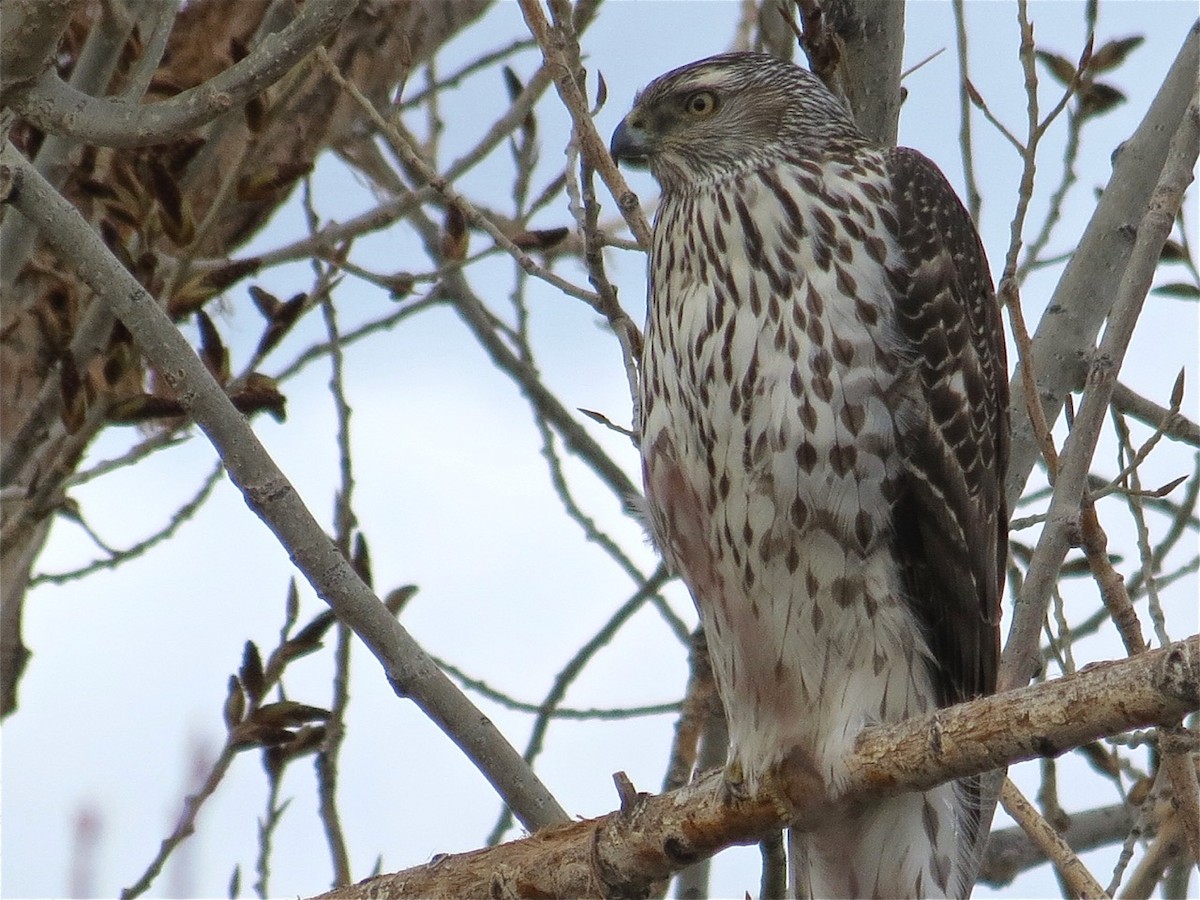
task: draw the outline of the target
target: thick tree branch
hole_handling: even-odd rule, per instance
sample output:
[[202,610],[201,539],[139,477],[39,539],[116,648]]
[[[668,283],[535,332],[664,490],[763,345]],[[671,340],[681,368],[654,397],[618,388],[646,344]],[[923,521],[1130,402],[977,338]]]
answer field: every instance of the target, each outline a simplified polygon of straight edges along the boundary
[[308,0],[285,28],[264,38],[244,59],[207,81],[162,102],[140,105],[117,99],[92,97],[63,82],[53,70],[47,70],[30,88],[11,99],[14,111],[45,132],[70,136],[83,142],[112,147],[137,147],[168,141],[250,100],[285,75],[351,14],[358,3],[345,0]]
[[844,792],[837,802],[829,799],[816,779],[793,767],[752,799],[730,799],[719,772],[663,795],[638,794],[615,813],[547,830],[532,837],[472,853],[436,857],[431,863],[324,894],[322,898],[451,896],[458,897],[531,897],[634,896],[680,869],[731,845],[751,843],[786,825],[808,830],[842,812],[845,805],[894,793],[928,789],[940,783],[1039,756],[1055,755],[1098,738],[1157,723],[1174,723],[1200,705],[1200,635],[1132,659],[1099,664],[1061,679],[960,705],[895,725],[866,729],[847,760]]
[[0,75],[0,102],[6,102],[9,92],[35,80],[53,67],[55,50],[72,17],[85,0],[8,0],[0,17],[0,54],[4,61],[3,71]]
[[260,441],[156,301],[125,270],[73,206],[54,191],[10,144],[0,150],[0,199],[11,204],[39,227],[46,241],[64,264],[71,266],[124,323],[145,354],[219,452],[230,476],[254,511],[275,534],[317,592],[378,658],[398,695],[411,698],[479,768],[530,831],[567,819],[565,813],[502,734],[453,684],[363,582],[336,547],[263,448]]
[[841,40],[841,84],[859,127],[871,140],[890,146],[896,145],[902,96],[901,87],[905,4],[887,0],[826,0],[825,16],[827,25],[832,26]]

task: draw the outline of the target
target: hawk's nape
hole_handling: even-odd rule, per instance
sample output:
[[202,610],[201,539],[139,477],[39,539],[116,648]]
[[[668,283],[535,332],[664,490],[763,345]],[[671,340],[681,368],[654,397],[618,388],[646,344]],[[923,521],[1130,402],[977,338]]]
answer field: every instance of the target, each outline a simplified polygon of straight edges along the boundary
[[[645,485],[654,533],[664,556],[687,584],[700,611],[731,733],[727,777],[751,790],[768,770],[799,753],[837,793],[845,755],[863,726],[891,722],[994,690],[1007,518],[1001,491],[1007,458],[1007,383],[1002,328],[984,253],[969,217],[937,167],[913,150],[880,148],[865,140],[840,102],[811,73],[765,55],[735,52],[667,72],[642,92],[612,138],[613,157],[648,166],[662,188],[649,264],[649,319],[641,371],[639,427]],[[967,895],[977,841],[973,780],[888,799],[791,840],[792,893],[814,897]]]

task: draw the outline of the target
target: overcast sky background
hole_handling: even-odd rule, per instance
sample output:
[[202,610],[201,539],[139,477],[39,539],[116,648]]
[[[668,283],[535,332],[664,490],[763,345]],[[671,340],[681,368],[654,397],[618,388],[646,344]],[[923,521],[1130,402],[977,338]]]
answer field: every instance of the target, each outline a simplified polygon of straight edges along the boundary
[[[112,896],[138,877],[177,815],[193,758],[220,748],[223,691],[249,637],[267,653],[282,622],[290,566],[286,554],[225,481],[202,512],[169,543],[113,572],[33,591],[26,608],[26,642],[34,652],[15,713],[3,729],[2,889],[5,896],[60,896],[68,891],[74,822],[83,810],[99,819],[94,890]],[[633,591],[628,579],[564,517],[551,488],[525,400],[485,357],[449,310],[437,308],[347,352],[360,526],[370,542],[377,590],[419,585],[402,622],[427,649],[505,691],[536,704],[560,668]],[[368,875],[378,853],[388,871],[480,845],[496,819],[499,803],[469,761],[411,705],[394,697],[375,661],[359,646],[353,659],[348,735],[341,763],[341,806],[356,879]],[[603,71],[610,98],[597,123],[610,134],[640,86],[669,68],[728,48],[739,7],[731,2],[607,3],[582,42],[590,69]],[[1196,16],[1192,2],[1102,2],[1097,42],[1142,33],[1147,40],[1109,80],[1127,94],[1127,103],[1086,125],[1078,178],[1051,249],[1072,248],[1109,173],[1111,152],[1135,129]],[[661,716],[633,721],[555,723],[537,771],[570,814],[598,816],[617,805],[610,773],[623,769],[640,790],[658,790],[675,719]],[[528,289],[539,365],[567,406],[596,409],[625,424],[631,410],[617,345],[583,304],[539,283]],[[241,863],[243,895],[249,894],[265,792],[258,752],[243,753],[199,819],[199,832],[151,895],[224,896],[234,863]],[[215,458],[201,435],[185,444],[73,492],[86,518],[111,546],[126,547],[154,531],[194,492]],[[908,7],[906,66],[946,49],[908,79],[900,141],[933,157],[961,193],[955,41],[950,3],[927,0]],[[566,699],[575,708],[677,701],[686,677],[685,652],[653,610],[643,608],[586,670]],[[321,521],[330,522],[337,471],[328,363],[321,361],[287,384],[288,423],[257,419],[255,429]],[[1151,296],[1121,380],[1164,404],[1179,367],[1188,372],[1187,413],[1197,416],[1197,304]],[[1025,127],[1015,3],[968,3],[972,78],[996,114],[1020,135]],[[312,767],[306,759],[290,767],[283,794],[295,798],[277,834],[271,887],[276,896],[325,890],[331,873],[314,799]],[[1002,265],[1020,163],[1010,147],[976,116],[983,212],[980,227],[995,273]],[[508,103],[499,74],[490,68],[444,99],[444,166],[473,144]],[[504,1],[445,49],[440,72],[526,34],[517,5]],[[653,556],[606,489],[568,461],[578,501],[650,572]],[[1038,46],[1076,59],[1084,42],[1083,2],[1033,3]],[[370,191],[329,158],[316,176],[316,207],[325,219],[345,220],[374,204]],[[358,241],[353,259],[378,271],[425,270],[429,264],[400,226]],[[508,210],[512,163],[503,146],[458,184],[467,196]],[[551,90],[539,107],[540,186],[561,167],[569,123]],[[218,322],[239,370],[258,340],[262,322],[249,307],[243,284]],[[94,559],[98,551],[77,526],[60,519],[39,564],[40,571],[61,572]],[[758,895],[758,851],[744,847],[721,856],[712,887],[718,896]],[[329,653],[294,664],[285,683],[292,700],[329,705]],[[335,294],[344,329],[392,307],[382,292],[351,278]],[[1109,783],[1074,765],[1059,785],[1068,811],[1117,802]],[[644,315],[643,257],[610,250],[609,268],[636,320]],[[513,284],[513,264],[496,258],[468,271],[471,282],[499,310]],[[1163,593],[1173,637],[1195,630],[1195,574]],[[1152,487],[1193,470],[1193,454],[1167,444],[1152,459],[1144,480]],[[270,249],[304,234],[303,214],[295,197],[253,245]],[[284,299],[311,286],[311,269],[295,265],[268,271],[257,282]],[[1001,892],[977,889],[980,897],[1058,895],[1053,874],[1044,866]],[[273,374],[322,333],[314,315],[263,368]],[[526,740],[531,718],[476,700],[519,748]],[[1026,314],[1035,324],[1057,277],[1057,268],[1025,287]],[[1077,647],[1081,662],[1124,655],[1110,629]],[[1098,604],[1094,584],[1079,580],[1068,592],[1068,613],[1081,618]],[[637,481],[636,453],[627,441],[588,425]],[[112,428],[91,452],[93,462],[120,454],[137,435]],[[1122,507],[1112,500],[1112,513],[1130,574],[1137,558]],[[1045,143],[1042,172],[1056,179],[1063,128]],[[670,602],[691,625],[695,615],[681,586],[671,585]],[[529,50],[510,63],[522,78],[534,73],[540,56]],[[561,201],[539,217],[542,227],[570,224]],[[1103,883],[1116,856],[1112,852],[1086,857]],[[302,623],[324,607],[302,582]],[[1115,443],[1105,437],[1098,469],[1115,474]],[[645,202],[657,193],[648,175],[630,177]],[[1028,793],[1037,789],[1036,766],[1014,775]],[[1046,110],[1060,91],[1042,69]],[[558,271],[583,284],[581,266],[566,260]],[[1038,224],[1048,188],[1042,188],[1029,219]]]

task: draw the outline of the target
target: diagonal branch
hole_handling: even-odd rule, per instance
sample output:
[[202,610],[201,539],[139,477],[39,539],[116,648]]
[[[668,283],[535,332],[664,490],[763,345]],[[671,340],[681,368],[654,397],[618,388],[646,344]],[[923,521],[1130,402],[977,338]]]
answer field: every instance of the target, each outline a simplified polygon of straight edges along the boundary
[[219,452],[230,476],[251,508],[275,534],[309,582],[343,622],[352,628],[378,659],[398,696],[411,698],[474,762],[530,831],[565,821],[568,817],[516,751],[490,721],[456,687],[363,582],[324,531],[243,418],[154,298],[125,270],[73,206],[54,191],[9,143],[0,150],[0,199],[11,204],[40,228],[46,241],[63,263],[72,266],[102,302],[110,306],[135,338],[139,346]]
[[548,22],[538,0],[520,0],[521,9],[530,30],[541,48],[547,68],[553,76],[560,97],[572,117],[583,156],[600,176],[617,202],[618,207],[641,247],[648,249],[650,245],[650,229],[642,212],[637,196],[628,186],[608,152],[607,145],[599,135],[588,111],[587,103],[563,49],[560,31]]
[[1085,394],[1062,452],[1062,461],[1047,516],[1047,524],[1039,539],[1017,602],[1001,667],[1000,684],[1006,688],[1026,684],[1037,666],[1039,635],[1046,605],[1070,543],[1070,532],[1078,519],[1081,499],[1100,428],[1108,412],[1114,385],[1157,266],[1162,247],[1171,230],[1200,152],[1200,112],[1193,74],[1192,98],[1172,136],[1166,159],[1148,205],[1136,229],[1136,237],[1116,292],[1105,332],[1089,368]]

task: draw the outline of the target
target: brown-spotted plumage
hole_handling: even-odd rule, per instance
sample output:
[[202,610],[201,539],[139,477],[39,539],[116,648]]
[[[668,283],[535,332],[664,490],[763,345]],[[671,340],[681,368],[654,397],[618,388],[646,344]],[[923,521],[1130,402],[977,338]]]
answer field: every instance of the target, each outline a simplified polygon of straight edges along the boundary
[[[875,147],[862,136],[841,104],[808,72],[761,54],[725,54],[669,71],[644,90],[612,139],[615,158],[647,164],[663,188],[650,258],[649,318],[642,366],[639,425],[645,484],[653,531],[666,558],[687,583],[701,614],[730,728],[729,778],[752,789],[770,767],[800,759],[838,791],[843,759],[858,731],[993,691],[1007,518],[1001,491],[1007,455],[1005,354],[999,315],[983,251],[969,217],[937,168],[914,150]],[[974,784],[966,782],[884,800],[807,834],[791,836],[793,893],[813,897],[966,895],[975,840]]]

